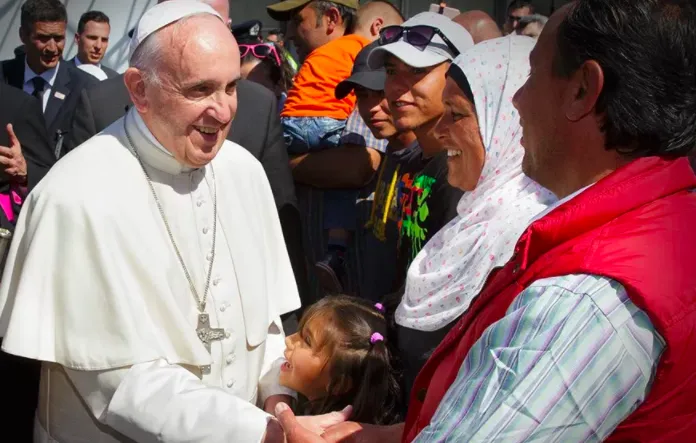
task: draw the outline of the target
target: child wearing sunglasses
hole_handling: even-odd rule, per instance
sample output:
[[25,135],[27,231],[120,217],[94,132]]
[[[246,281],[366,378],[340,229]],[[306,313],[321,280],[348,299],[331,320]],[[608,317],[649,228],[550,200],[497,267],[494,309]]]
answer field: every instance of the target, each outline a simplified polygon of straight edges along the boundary
[[399,385],[391,361],[391,354],[387,341],[387,325],[382,304],[373,305],[363,299],[341,295],[326,297],[308,308],[300,320],[298,332],[286,338],[285,362],[281,368],[279,384],[298,392],[307,399],[298,409],[305,415],[318,415],[340,410],[350,404],[353,408],[350,420],[372,424],[392,424],[398,421]]

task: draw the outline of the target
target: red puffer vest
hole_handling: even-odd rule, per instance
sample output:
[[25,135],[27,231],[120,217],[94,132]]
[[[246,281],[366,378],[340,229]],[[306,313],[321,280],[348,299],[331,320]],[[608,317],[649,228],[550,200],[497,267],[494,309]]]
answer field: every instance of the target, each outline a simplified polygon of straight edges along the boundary
[[650,392],[642,405],[618,426],[608,441],[673,442],[694,441],[696,434],[696,279],[696,193],[690,192],[696,185],[696,178],[685,158],[670,160],[650,157],[637,160],[607,176],[585,191],[532,224],[520,237],[511,260],[491,280],[433,354],[416,379],[410,400],[403,441],[411,442],[430,421],[448,388],[452,384],[467,353],[487,327],[502,318],[516,296],[532,282],[543,278],[572,274],[591,274],[605,276],[621,283],[634,303],[648,315],[657,331],[667,341]]

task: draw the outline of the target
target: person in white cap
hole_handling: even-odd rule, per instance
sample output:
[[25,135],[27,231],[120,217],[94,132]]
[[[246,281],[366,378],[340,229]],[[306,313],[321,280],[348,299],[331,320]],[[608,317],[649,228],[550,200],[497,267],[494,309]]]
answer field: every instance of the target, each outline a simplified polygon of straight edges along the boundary
[[4,352],[43,362],[35,433],[37,442],[253,442],[282,440],[282,430],[266,411],[293,393],[277,384],[285,345],[280,316],[301,306],[271,192],[261,164],[245,149],[225,139],[236,110],[236,83],[240,76],[238,47],[222,19],[208,4],[187,0],[169,0],[148,10],[139,22],[131,43],[130,66],[123,77],[134,105],[127,114],[64,158],[29,196],[19,219],[0,288],[0,334]]

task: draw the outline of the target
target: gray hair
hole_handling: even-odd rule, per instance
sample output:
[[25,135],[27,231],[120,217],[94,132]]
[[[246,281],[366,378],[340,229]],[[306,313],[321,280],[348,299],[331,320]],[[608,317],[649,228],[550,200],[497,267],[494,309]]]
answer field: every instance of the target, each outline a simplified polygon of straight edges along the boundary
[[187,16],[180,20],[156,31],[145,38],[145,39],[135,50],[129,61],[129,66],[138,69],[143,75],[145,82],[151,85],[162,86],[161,76],[159,71],[165,50],[165,44],[162,40],[160,32],[164,29],[172,28],[172,35],[176,35],[185,24],[190,20],[196,17],[211,15],[208,13],[202,12]]

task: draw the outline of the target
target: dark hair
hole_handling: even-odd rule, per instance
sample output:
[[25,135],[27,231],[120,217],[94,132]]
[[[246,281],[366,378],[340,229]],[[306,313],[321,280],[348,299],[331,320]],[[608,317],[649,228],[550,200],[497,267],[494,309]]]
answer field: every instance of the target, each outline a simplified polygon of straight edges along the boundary
[[339,12],[344,24],[347,33],[352,32],[356,18],[357,10],[353,8],[326,0],[317,0],[311,4],[317,15],[316,27],[321,26],[323,15],[331,8],[336,8]]
[[530,9],[530,13],[534,13],[535,8],[531,0],[512,0],[508,5],[507,11],[510,12],[509,11],[526,7]]
[[606,134],[606,149],[617,149],[620,153],[633,157],[658,155],[676,157],[687,155],[696,143],[696,7],[694,3],[677,0],[577,0],[558,29],[556,53],[554,57],[554,70],[556,75],[567,79],[588,60],[593,60],[601,66],[604,76],[604,85],[596,104],[596,112],[603,115],[602,131]]
[[[384,315],[368,301],[359,298],[341,295],[325,297],[308,308],[300,321],[299,328],[301,332],[307,323],[315,319],[322,319],[323,333],[317,342],[321,349],[331,356],[328,363],[330,380],[326,397],[309,402],[306,409],[306,414],[317,415],[339,410],[348,405],[354,406],[351,420],[371,424],[392,424],[399,421],[397,410],[399,398],[399,386],[391,359],[392,352],[387,341],[387,325]],[[384,338],[372,343],[371,338],[374,333],[379,333]]]
[[28,0],[21,6],[21,12],[20,25],[25,31],[29,32],[35,23],[40,22],[63,22],[67,23],[67,14],[65,6],[58,0]]
[[279,29],[272,29],[267,32],[267,36],[273,35],[277,35],[280,39],[284,38],[284,33]]
[[82,15],[78,23],[77,33],[82,34],[87,23],[93,21],[99,23],[103,23],[110,24],[109,17],[101,11],[88,11]]

